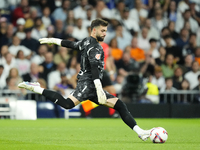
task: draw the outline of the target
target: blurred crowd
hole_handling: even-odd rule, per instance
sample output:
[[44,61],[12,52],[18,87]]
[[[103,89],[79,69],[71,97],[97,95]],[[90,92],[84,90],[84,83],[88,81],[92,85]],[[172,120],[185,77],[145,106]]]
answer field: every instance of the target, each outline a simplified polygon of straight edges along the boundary
[[143,78],[147,78],[146,84],[149,89],[146,95],[158,95],[158,92],[184,90],[200,90],[200,73],[199,69],[200,61],[200,0],[1,0],[0,7],[0,89],[18,90],[17,84],[22,81],[39,82],[42,87],[58,91],[63,95],[67,96],[71,90],[75,88],[77,80],[76,77],[80,69],[80,52],[76,50],[54,45],[40,45],[38,41],[40,38],[49,37],[78,41],[90,35],[90,24],[93,19],[100,18],[106,19],[109,23],[106,39],[101,44],[104,49],[105,57],[105,70],[109,75],[117,94],[121,94],[126,78],[131,74],[137,74]]

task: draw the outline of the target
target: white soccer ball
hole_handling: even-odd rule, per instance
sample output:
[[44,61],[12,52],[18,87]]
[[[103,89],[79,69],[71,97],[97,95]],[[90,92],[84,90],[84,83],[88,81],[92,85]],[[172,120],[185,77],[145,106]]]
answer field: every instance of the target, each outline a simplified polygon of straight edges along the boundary
[[155,127],[157,128],[153,128],[150,133],[150,138],[153,143],[165,143],[168,138],[168,134],[166,130],[164,128],[160,127]]

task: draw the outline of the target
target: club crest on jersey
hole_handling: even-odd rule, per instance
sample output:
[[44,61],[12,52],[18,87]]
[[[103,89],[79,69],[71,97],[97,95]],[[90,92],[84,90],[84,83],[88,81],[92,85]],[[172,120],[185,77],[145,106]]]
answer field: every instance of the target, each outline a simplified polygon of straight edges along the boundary
[[101,55],[102,54],[96,54],[95,58],[98,60],[100,59]]

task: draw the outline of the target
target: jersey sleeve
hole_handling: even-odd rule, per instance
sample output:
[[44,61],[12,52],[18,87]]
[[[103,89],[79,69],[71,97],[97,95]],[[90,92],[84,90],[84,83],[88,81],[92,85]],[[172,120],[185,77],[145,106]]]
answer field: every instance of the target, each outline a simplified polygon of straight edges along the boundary
[[93,80],[101,78],[99,76],[100,73],[98,67],[101,56],[101,53],[95,48],[94,47],[90,47],[87,52],[88,57],[91,67],[91,71]]
[[61,46],[74,49],[79,50],[80,50],[80,47],[79,49],[81,41],[75,42],[67,40],[62,40],[61,42]]

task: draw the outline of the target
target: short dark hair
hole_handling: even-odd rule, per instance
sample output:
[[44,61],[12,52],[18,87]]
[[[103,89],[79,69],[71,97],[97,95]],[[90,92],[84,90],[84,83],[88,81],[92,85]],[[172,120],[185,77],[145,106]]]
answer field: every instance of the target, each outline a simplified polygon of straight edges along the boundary
[[0,65],[0,68],[3,68],[4,70],[4,66],[2,65]]
[[108,22],[102,19],[98,18],[94,20],[93,20],[91,24],[91,32],[95,26],[96,27],[97,27],[101,25],[102,26],[108,26]]

